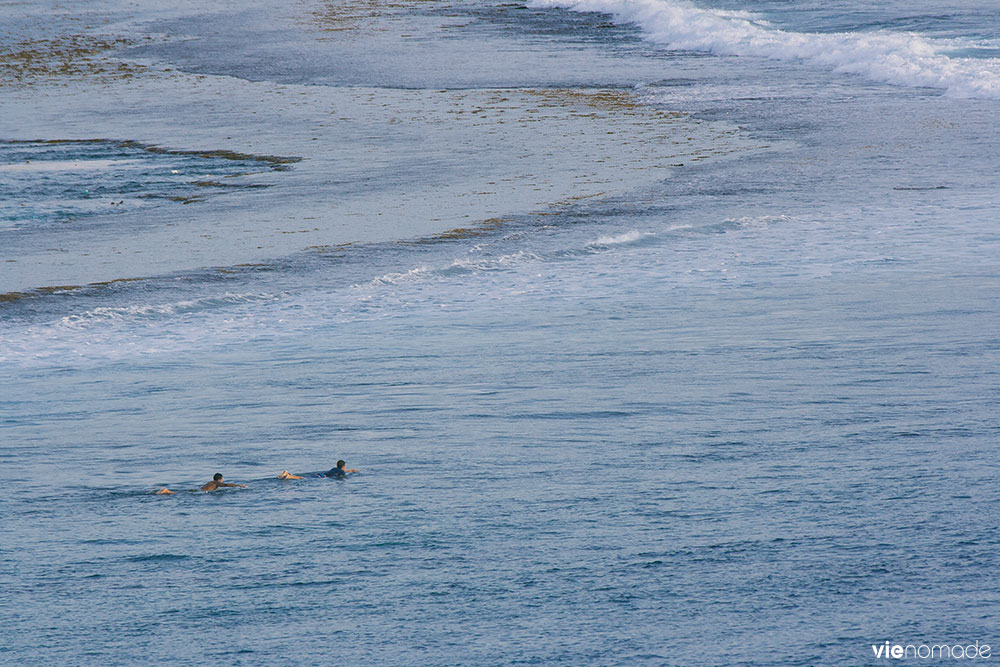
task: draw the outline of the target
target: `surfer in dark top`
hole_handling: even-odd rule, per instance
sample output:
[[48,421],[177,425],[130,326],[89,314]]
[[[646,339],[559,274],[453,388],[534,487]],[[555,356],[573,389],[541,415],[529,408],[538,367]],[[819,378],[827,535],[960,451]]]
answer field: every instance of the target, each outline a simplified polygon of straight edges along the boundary
[[[346,463],[342,460],[338,460],[335,468],[333,468],[326,472],[306,475],[312,477],[346,478],[348,473],[358,472],[358,469],[345,469]],[[302,479],[306,476],[295,475],[284,469],[277,478],[287,480],[295,480]]]

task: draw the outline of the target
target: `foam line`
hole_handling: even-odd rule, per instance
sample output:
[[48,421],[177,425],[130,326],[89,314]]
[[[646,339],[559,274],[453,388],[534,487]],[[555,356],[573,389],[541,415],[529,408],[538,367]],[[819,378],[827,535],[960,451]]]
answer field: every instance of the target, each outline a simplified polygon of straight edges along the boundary
[[935,40],[918,34],[886,31],[829,33],[802,33],[778,29],[749,13],[700,8],[683,0],[529,0],[529,6],[537,8],[559,7],[582,12],[600,12],[613,15],[618,22],[633,24],[641,28],[647,39],[672,49],[702,51],[731,56],[753,56],[785,61],[801,61],[833,71],[860,75],[872,81],[903,86],[943,89],[950,97],[1000,99],[1000,58],[950,57],[944,53],[973,45],[955,41]]

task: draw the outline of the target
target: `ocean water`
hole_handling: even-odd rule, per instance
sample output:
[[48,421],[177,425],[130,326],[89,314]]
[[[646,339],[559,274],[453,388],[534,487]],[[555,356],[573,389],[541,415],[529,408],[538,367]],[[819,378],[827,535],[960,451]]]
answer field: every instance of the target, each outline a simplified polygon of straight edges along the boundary
[[[0,72],[0,454],[8,482],[0,500],[0,663],[94,664],[144,663],[470,665],[880,665],[873,646],[1000,644],[1000,8],[981,2],[569,0],[348,3],[244,3],[54,3],[0,8],[7,64]],[[361,471],[345,480],[278,481],[278,472],[327,470],[339,458]],[[249,488],[194,492],[216,472]],[[43,68],[16,54],[34,49],[57,63]],[[79,70],[58,64],[66,52],[82,57]]]

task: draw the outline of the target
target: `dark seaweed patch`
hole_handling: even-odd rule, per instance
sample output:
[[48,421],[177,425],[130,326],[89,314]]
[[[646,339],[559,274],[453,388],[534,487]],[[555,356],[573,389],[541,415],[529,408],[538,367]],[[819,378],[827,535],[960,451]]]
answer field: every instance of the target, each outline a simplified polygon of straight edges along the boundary
[[0,188],[7,194],[0,202],[0,224],[6,228],[38,229],[48,225],[72,222],[78,224],[107,224],[113,215],[170,202],[189,204],[200,202],[215,194],[273,187],[272,183],[260,182],[261,176],[274,171],[283,171],[302,159],[296,156],[257,155],[225,149],[182,150],[129,140],[101,138],[38,138],[0,141]]
[[431,236],[412,241],[402,242],[408,244],[424,244],[471,238],[483,236],[500,229],[508,219],[504,218],[490,218],[482,221],[475,226],[451,229]]
[[146,70],[146,66],[116,59],[109,52],[135,46],[135,41],[122,37],[112,37],[83,34],[71,34],[48,39],[22,40],[0,47],[0,84],[26,85],[35,81],[68,78],[94,78],[103,82],[128,79]]

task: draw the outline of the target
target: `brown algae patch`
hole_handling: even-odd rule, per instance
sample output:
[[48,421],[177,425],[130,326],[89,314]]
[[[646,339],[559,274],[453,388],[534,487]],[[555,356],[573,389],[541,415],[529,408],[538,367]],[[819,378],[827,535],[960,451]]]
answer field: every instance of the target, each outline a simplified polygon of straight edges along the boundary
[[[38,287],[27,290],[0,293],[0,304],[11,303],[24,299],[38,298],[53,295],[58,296],[88,290],[103,290],[117,286],[150,281],[156,279],[148,277],[128,277],[100,281],[90,282],[84,285],[55,285]],[[270,264],[258,263],[242,263],[227,267],[215,267],[214,270],[222,274],[239,274],[249,271],[257,272],[274,270],[274,266]]]
[[203,188],[238,189],[258,189],[271,187],[271,184],[250,184],[224,183],[217,181],[200,180],[192,183],[194,186]]
[[30,295],[26,292],[14,291],[15,292],[0,293],[0,303],[7,303],[17,301]]
[[21,144],[59,145],[68,144],[106,144],[112,147],[138,149],[155,154],[181,156],[194,156],[209,159],[213,158],[237,161],[259,162],[270,166],[274,170],[283,170],[289,165],[302,161],[301,157],[291,156],[262,155],[238,152],[226,149],[198,150],[189,150],[171,149],[152,144],[147,144],[132,140],[119,140],[104,138],[89,138],[87,139],[19,139],[7,140],[6,143]]
[[58,286],[47,286],[38,288],[34,291],[44,294],[51,294],[74,291],[81,289],[84,286],[78,285],[62,285]]
[[84,34],[73,34],[44,39],[33,39],[10,42],[3,41],[0,47],[0,85],[29,85],[36,82],[50,82],[65,78],[91,78],[105,83],[129,79],[147,70],[146,66],[117,59],[110,54],[115,51],[137,45],[135,41],[122,37],[112,37]]
[[145,278],[120,278],[106,281],[101,281],[88,283],[88,287],[99,288],[109,287],[110,286],[123,283],[140,282],[146,280]]
[[658,119],[676,119],[685,118],[689,115],[680,112],[659,110],[642,103],[633,91],[626,89],[585,89],[555,88],[553,89],[527,89],[522,92],[539,99],[541,107],[581,107],[606,112],[639,113],[646,117]]
[[326,255],[334,253],[343,253],[348,251],[348,249],[355,245],[355,242],[348,242],[344,243],[338,244],[311,245],[304,249],[307,251],[323,255]]
[[[13,167],[44,169],[46,164],[60,165],[89,165],[90,188],[98,185],[106,191],[102,194],[113,199],[162,200],[185,204],[200,202],[213,194],[228,191],[271,188],[274,184],[248,182],[238,179],[274,171],[284,171],[302,158],[294,156],[258,155],[223,149],[199,150],[177,150],[130,140],[120,140],[101,138],[81,139],[45,139],[0,141],[0,149],[7,144],[22,149],[23,157],[31,156]],[[164,156],[164,166],[176,167],[170,171],[173,176],[149,180],[142,189],[109,190],[120,176],[113,171],[115,164],[125,164],[136,158],[152,161],[161,161],[153,156]],[[88,169],[77,169],[75,176],[64,176],[70,184],[76,178],[77,190],[86,193],[89,184],[79,179],[79,174],[88,173]],[[108,169],[106,180],[98,182],[102,168]],[[205,170],[217,174],[217,179],[205,177]],[[52,151],[62,147],[66,155],[58,155]],[[72,214],[64,211],[64,222],[72,218]],[[123,201],[112,201],[111,205],[121,205]],[[37,149],[37,155],[30,152]]]
[[[302,161],[302,157],[292,156],[258,155],[233,151],[225,149],[205,150],[183,150],[169,149],[158,146],[128,140],[115,142],[122,147],[138,148],[152,153],[169,155],[186,156],[196,156],[208,159],[215,158],[236,161],[250,161],[263,163],[278,171],[287,169],[287,166]],[[110,141],[108,140],[91,140],[95,141]]]
[[436,2],[440,4],[437,0],[411,0],[407,1],[371,0],[325,0],[320,6],[310,12],[311,23],[320,30],[332,32],[355,31],[374,31],[378,29],[374,24],[375,19],[392,18],[398,11]]
[[146,278],[121,278],[105,281],[95,282],[84,285],[57,285],[45,286],[23,291],[14,291],[0,294],[0,303],[11,303],[19,300],[51,295],[60,295],[87,289],[103,289],[121,283],[136,282],[146,280]]
[[472,238],[483,236],[488,234],[501,228],[505,223],[509,222],[509,218],[491,218],[480,221],[477,225],[467,227],[455,228],[413,241],[405,241],[400,243],[409,244],[424,244]]

